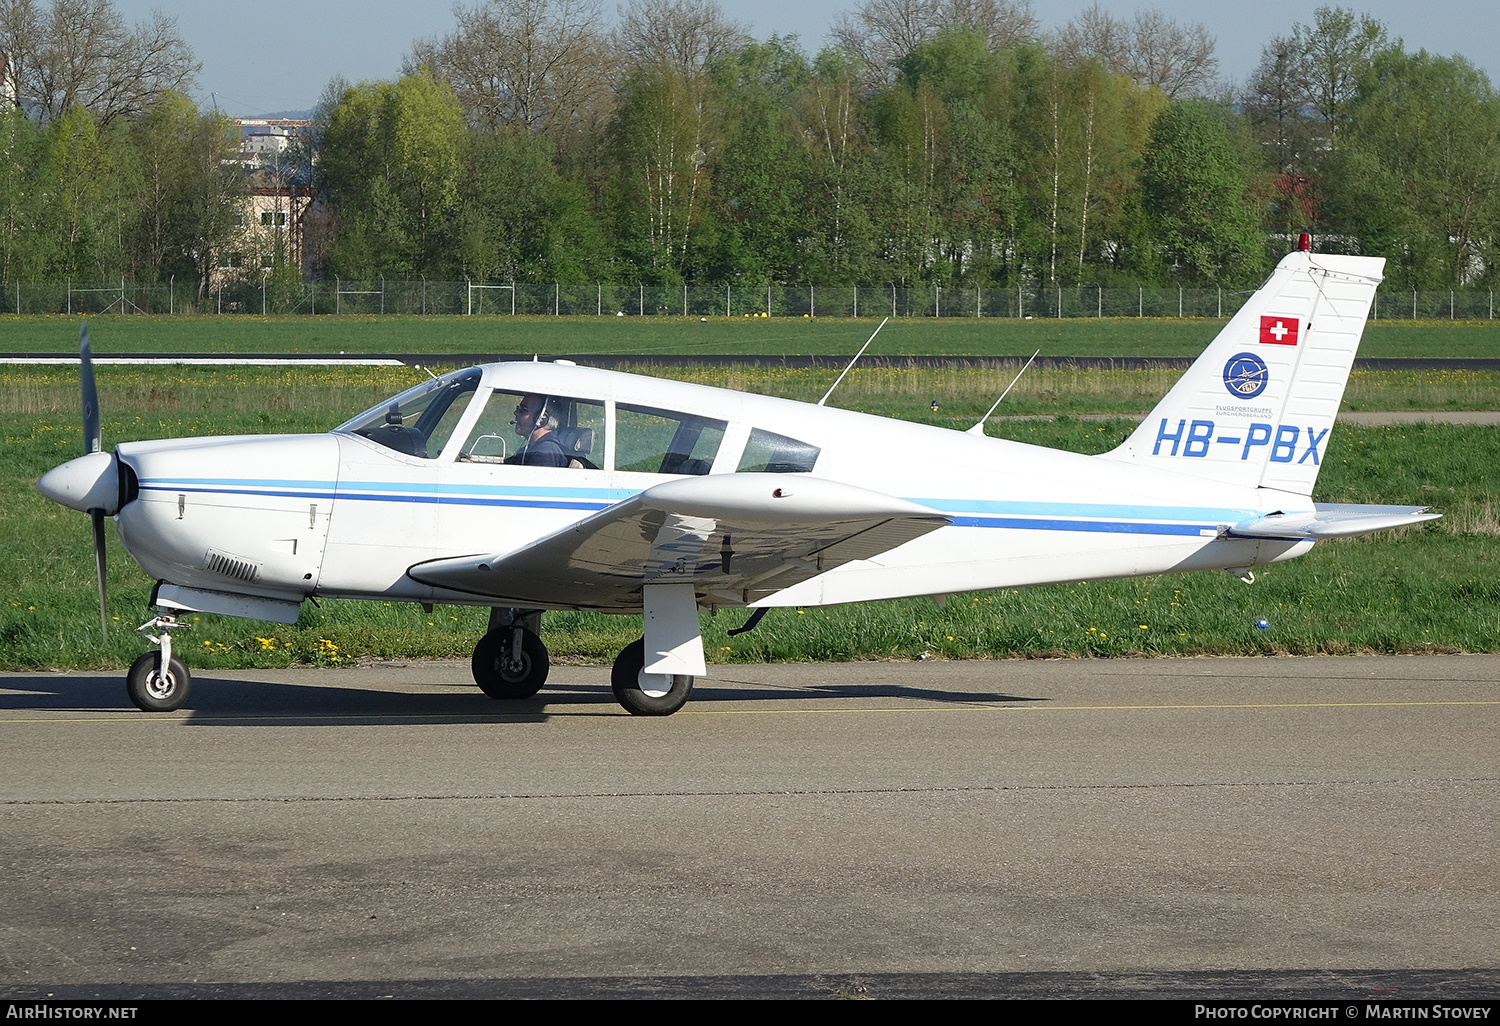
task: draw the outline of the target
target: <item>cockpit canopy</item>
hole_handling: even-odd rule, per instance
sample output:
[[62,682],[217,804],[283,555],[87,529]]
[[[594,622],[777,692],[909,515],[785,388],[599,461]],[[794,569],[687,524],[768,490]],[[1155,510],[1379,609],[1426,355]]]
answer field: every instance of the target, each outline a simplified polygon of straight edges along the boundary
[[[475,464],[515,464],[656,474],[705,475],[720,461],[732,461],[738,472],[784,473],[811,472],[821,450],[816,446],[756,427],[731,433],[729,421],[703,414],[578,395],[552,394],[484,386],[484,368],[471,368],[421,383],[379,404],[333,430],[360,436],[401,454],[424,460],[437,460],[453,447],[452,460]],[[728,436],[739,439],[735,452],[720,452]],[[517,425],[525,411],[530,432],[523,437]],[[450,445],[461,426],[464,434],[455,448]]]

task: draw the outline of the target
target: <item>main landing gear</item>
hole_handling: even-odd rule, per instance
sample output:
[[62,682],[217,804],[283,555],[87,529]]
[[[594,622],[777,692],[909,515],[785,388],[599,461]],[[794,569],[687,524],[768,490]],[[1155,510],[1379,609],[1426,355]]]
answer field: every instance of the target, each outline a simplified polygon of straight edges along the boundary
[[523,699],[533,697],[544,685],[550,666],[547,651],[539,636],[540,611],[499,607],[492,609],[488,631],[477,644],[472,657],[471,668],[475,682],[486,694],[495,699]]
[[[645,636],[626,646],[615,660],[611,674],[612,691],[622,706],[633,715],[664,716],[677,712],[690,697],[696,676],[705,672],[697,604],[692,584],[680,585],[647,585],[643,590]],[[548,652],[539,637],[540,611],[500,607],[492,608],[488,632],[478,641],[471,661],[474,681],[488,695],[497,699],[523,699],[535,696],[545,683],[549,668]]]
[[618,702],[633,715],[664,716],[676,712],[690,697],[695,678],[691,675],[650,673],[644,672],[645,637],[627,646],[615,660],[611,674],[611,687]]

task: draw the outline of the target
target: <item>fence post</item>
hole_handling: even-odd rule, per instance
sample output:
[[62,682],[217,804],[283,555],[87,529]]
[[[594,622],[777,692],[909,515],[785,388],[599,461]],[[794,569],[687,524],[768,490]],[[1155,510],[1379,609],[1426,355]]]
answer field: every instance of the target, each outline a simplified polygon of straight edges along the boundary
[[560,282],[555,281],[555,316],[560,318]]
[[1098,296],[1098,318],[1102,320],[1102,284],[1101,286],[1097,286]]
[[169,277],[169,316],[175,312],[175,274]]
[[514,278],[511,283],[512,301],[511,315],[514,316],[516,311],[516,297],[517,287]]
[[639,302],[640,316],[644,317],[644,287],[643,283],[640,283]]
[[70,317],[71,315],[71,281],[69,277],[67,280],[67,312]]
[[810,283],[809,288],[810,298],[809,318],[815,318],[815,287]]
[[726,318],[730,318],[732,316],[731,309],[731,287],[730,283],[726,282]]
[[[1450,322],[1456,318],[1455,303],[1455,294],[1454,290],[1450,289]],[[122,293],[122,299],[123,297],[123,291]]]
[[342,291],[340,278],[336,275],[336,314],[341,313],[341,299]]
[[688,317],[688,297],[687,293],[688,289],[686,282],[684,282],[683,289],[683,316]]
[[1060,285],[1058,288],[1058,319],[1061,319],[1063,315],[1063,291]]
[[1138,286],[1138,319],[1143,318],[1143,286]]
[[893,281],[891,286],[892,306],[892,317],[896,317],[897,308],[896,287]]
[[[267,311],[267,283],[268,275],[263,272],[262,280],[263,306],[262,315],[266,317]],[[383,311],[383,300],[382,302],[382,313]]]
[[1023,285],[1018,281],[1018,319],[1022,319],[1024,316],[1024,304]]
[[934,315],[935,319],[940,318],[940,286],[936,284],[934,286]]
[[1183,315],[1183,288],[1179,285],[1179,319],[1181,319]]
[[596,316],[602,316],[602,283],[596,282]]
[[424,316],[426,315],[426,306],[427,284],[424,273],[422,280],[421,311]]
[[382,274],[381,279],[381,285],[380,314],[383,315],[385,302],[385,280]]
[[1218,307],[1218,317],[1222,319],[1222,287],[1216,287]]
[[856,284],[853,288],[853,316],[856,320],[858,317],[858,288]]
[[1416,321],[1417,315],[1417,290],[1413,287],[1413,294],[1412,319]]

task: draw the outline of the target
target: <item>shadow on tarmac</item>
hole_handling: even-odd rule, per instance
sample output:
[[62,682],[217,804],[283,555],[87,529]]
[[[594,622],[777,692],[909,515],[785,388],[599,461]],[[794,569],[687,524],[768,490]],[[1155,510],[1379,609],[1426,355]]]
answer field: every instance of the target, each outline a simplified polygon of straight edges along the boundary
[[[627,716],[607,686],[561,682],[550,684],[532,699],[499,702],[474,689],[472,693],[432,692],[427,685],[413,683],[410,693],[334,685],[284,684],[266,681],[214,678],[209,670],[194,676],[187,706],[175,713],[149,714],[133,709],[125,693],[123,674],[85,676],[41,674],[0,679],[0,711],[118,712],[212,722],[218,725],[243,717],[249,725],[293,724],[300,721],[362,723],[374,718],[394,722],[418,722],[450,718],[484,722],[541,722],[554,715]],[[886,699],[968,705],[984,705],[1043,702],[1048,700],[990,692],[957,691],[892,683],[794,686],[767,685],[749,681],[702,678],[695,687],[688,708],[726,702],[777,703],[788,699],[847,700]],[[328,670],[330,679],[348,671]]]

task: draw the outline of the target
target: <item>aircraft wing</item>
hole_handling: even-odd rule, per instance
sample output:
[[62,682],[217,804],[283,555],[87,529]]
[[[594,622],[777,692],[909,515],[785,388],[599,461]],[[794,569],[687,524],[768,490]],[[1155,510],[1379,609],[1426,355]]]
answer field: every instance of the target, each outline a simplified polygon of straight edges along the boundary
[[1288,539],[1344,537],[1364,534],[1391,528],[1405,526],[1437,518],[1441,515],[1428,512],[1428,507],[1348,504],[1315,504],[1314,512],[1273,513],[1233,526],[1229,532],[1231,536]]
[[950,519],[925,506],[874,491],[802,475],[737,473],[681,478],[659,484],[516,550],[427,561],[408,568],[408,576],[424,584],[493,599],[496,605],[640,609],[642,585],[692,583],[704,603],[747,604],[853,560],[867,559],[949,524]]

